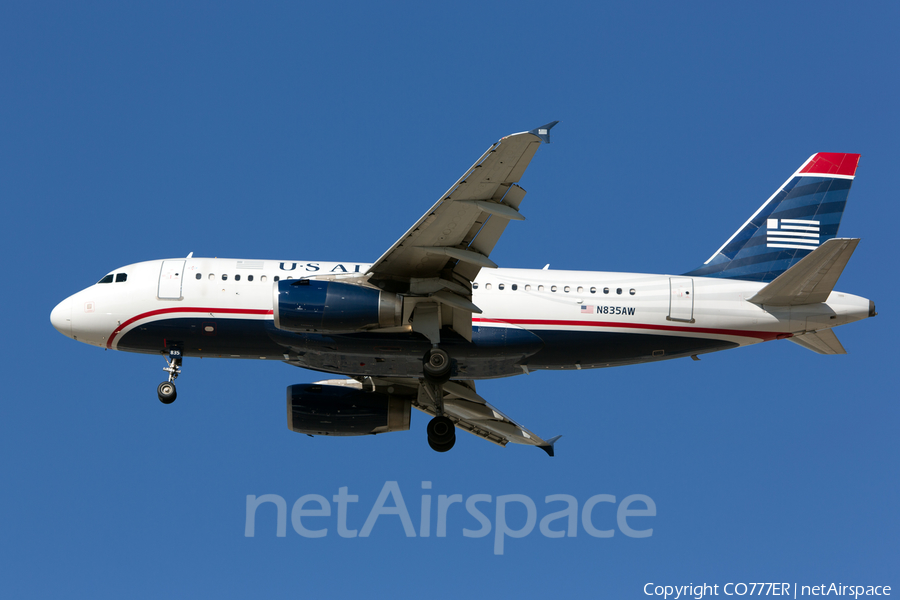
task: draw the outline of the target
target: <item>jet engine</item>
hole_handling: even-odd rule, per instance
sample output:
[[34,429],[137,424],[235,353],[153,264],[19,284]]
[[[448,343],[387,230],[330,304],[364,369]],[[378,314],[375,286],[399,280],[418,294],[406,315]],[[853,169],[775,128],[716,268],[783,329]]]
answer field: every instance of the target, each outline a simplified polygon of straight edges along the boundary
[[372,288],[341,282],[300,279],[278,281],[274,287],[273,310],[275,328],[293,332],[318,332],[347,333],[374,328],[397,326],[401,324],[402,312],[402,300],[399,295]]
[[410,399],[373,391],[365,391],[359,388],[340,385],[306,384],[297,384],[287,387],[287,414],[288,426],[292,431],[314,435],[349,436],[374,434],[395,431],[409,430],[411,407]]

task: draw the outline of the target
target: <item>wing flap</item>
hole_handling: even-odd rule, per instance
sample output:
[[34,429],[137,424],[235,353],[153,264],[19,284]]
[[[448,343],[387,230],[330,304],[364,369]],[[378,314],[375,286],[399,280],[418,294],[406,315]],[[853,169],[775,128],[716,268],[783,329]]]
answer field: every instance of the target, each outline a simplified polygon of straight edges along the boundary
[[[486,256],[490,254],[502,235],[511,219],[501,218],[496,218],[488,213],[487,219],[471,232],[465,241],[472,249]],[[518,213],[518,208],[526,193],[524,189],[517,185],[509,186],[502,199],[503,205],[509,207]],[[474,280],[480,270],[468,264],[458,264],[455,271],[462,276],[470,280]]]

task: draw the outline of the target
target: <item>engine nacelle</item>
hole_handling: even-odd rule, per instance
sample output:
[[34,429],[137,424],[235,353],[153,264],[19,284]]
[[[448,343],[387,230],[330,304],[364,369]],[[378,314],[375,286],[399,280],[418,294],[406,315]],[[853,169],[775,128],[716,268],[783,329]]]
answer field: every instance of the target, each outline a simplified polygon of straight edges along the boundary
[[372,288],[342,282],[300,279],[279,281],[275,284],[273,302],[274,324],[279,329],[295,332],[321,332],[346,333],[380,327],[394,327],[400,325],[402,314],[402,301],[399,295]]
[[312,384],[298,384],[287,387],[287,414],[288,426],[292,431],[314,435],[349,436],[375,434],[393,431],[404,431],[409,429],[411,408],[411,400],[377,392],[368,392],[352,387]]

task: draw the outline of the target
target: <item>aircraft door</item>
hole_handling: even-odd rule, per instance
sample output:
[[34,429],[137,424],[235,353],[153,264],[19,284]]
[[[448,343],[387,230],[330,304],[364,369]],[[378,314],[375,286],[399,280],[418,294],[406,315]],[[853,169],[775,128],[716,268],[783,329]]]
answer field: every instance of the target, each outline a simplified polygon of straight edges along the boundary
[[694,322],[693,315],[693,282],[692,278],[678,277],[670,277],[670,308],[667,320],[689,322]]
[[158,288],[158,298],[169,300],[182,300],[182,279],[186,260],[167,260],[162,262]]

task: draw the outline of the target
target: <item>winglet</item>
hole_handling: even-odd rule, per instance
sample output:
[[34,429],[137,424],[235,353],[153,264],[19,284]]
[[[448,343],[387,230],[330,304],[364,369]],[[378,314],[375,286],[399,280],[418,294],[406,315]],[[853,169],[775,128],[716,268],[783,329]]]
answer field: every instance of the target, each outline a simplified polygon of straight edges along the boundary
[[559,123],[559,121],[554,121],[535,129],[528,132],[538,137],[545,143],[550,143],[549,130]]
[[546,441],[545,444],[538,446],[538,447],[546,452],[550,457],[554,457],[554,446],[555,442],[559,440],[563,436],[558,435]]

